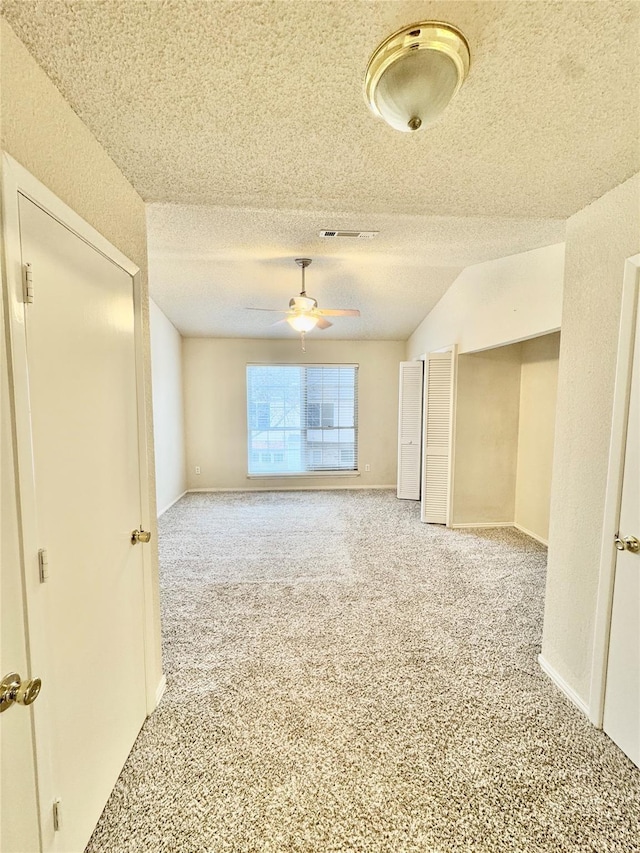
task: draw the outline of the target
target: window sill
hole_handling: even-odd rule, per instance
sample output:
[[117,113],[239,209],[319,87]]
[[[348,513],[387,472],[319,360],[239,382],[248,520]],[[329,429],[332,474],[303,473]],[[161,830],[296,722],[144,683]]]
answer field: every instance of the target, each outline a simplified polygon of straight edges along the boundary
[[271,473],[247,474],[246,479],[295,479],[324,478],[328,477],[333,478],[355,478],[360,477],[360,471],[312,471],[314,472],[296,473],[285,473],[277,474]]

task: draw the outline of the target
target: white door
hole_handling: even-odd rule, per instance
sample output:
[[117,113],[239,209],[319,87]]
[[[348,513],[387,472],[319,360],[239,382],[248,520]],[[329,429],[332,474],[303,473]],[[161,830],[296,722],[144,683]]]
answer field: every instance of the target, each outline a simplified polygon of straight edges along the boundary
[[[0,467],[0,517],[2,521],[0,537],[0,679],[15,672],[24,679],[38,674],[29,672],[24,624],[25,614],[23,595],[17,503],[13,464],[14,450],[12,427],[2,303],[0,299],[0,450],[2,463]],[[32,721],[33,709],[13,703],[0,714],[0,850],[4,853],[35,853],[39,850],[38,811],[36,791]]]
[[640,551],[629,550],[628,546],[635,547],[631,536],[640,542],[640,311],[636,310],[636,328],[624,465],[621,506],[618,535],[621,541],[627,539],[627,548],[617,552],[605,694],[603,729],[636,765],[640,766]]
[[421,476],[422,413],[423,391],[423,361],[418,361],[400,362],[399,393],[398,456],[398,470],[397,497],[401,499],[420,500]]
[[[138,527],[141,516],[135,356],[133,277],[21,195],[19,203],[22,262],[31,264],[35,286],[34,303],[25,307],[38,549],[46,549],[49,579],[39,587],[48,655],[33,663],[40,667],[45,702],[33,704],[34,714],[47,713],[48,743],[38,743],[38,761],[50,760],[51,791],[40,792],[60,801],[61,826],[55,832],[47,803],[42,803],[44,851],[83,851],[145,718],[144,617],[142,546],[131,544],[131,530]],[[25,554],[25,565],[31,565],[33,555]]]
[[424,448],[422,474],[421,521],[429,523],[449,524],[452,471],[452,451],[455,393],[456,347],[450,347],[428,354],[425,365],[424,392],[424,423],[423,438]]

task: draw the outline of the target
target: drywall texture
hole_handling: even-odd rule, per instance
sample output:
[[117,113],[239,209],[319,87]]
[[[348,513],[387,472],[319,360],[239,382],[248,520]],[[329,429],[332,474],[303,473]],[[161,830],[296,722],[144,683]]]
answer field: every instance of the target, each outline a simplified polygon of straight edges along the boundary
[[520,385],[520,344],[459,356],[458,361],[454,465],[453,524],[513,523],[515,504]]
[[373,241],[319,238],[319,231],[330,221],[335,229],[360,229],[361,215],[326,211],[215,207],[167,204],[148,204],[147,211],[150,279],[153,283],[153,298],[185,337],[287,338],[289,327],[273,326],[264,312],[242,310],[247,306],[282,308],[300,288],[300,271],[292,259],[304,255],[314,259],[306,280],[309,293],[318,299],[322,308],[339,306],[360,309],[360,318],[343,317],[323,332],[323,339],[405,340],[419,321],[432,309],[465,266],[564,240],[564,220],[478,218],[367,214],[367,228],[380,231]]
[[520,346],[521,358],[520,402],[515,507],[515,523],[544,541],[548,539],[549,516],[556,412],[560,335],[556,333],[523,342]]
[[[4,13],[74,107],[146,200],[247,207],[359,211],[364,229],[370,214],[380,210],[441,215],[567,217],[638,170],[638,4],[633,2],[419,2],[287,0],[283,2],[31,2],[3,0]],[[370,54],[390,33],[425,16],[455,23],[470,42],[472,58],[469,77],[432,132],[399,134],[371,114],[362,99],[362,77]]]
[[564,244],[560,243],[468,267],[461,273],[437,304],[416,329],[407,342],[406,358],[410,359],[457,342],[459,354],[512,343],[560,329],[561,324],[564,259]]
[[571,217],[567,222],[566,259],[556,430],[549,538],[549,557],[542,653],[547,661],[584,702],[588,703],[604,502],[605,498],[624,262],[640,250],[640,173]]
[[186,476],[184,434],[184,410],[182,364],[182,339],[179,333],[154,302],[150,300],[150,324],[153,391],[153,413],[155,448],[156,492],[158,516],[186,491]]
[[[4,20],[0,20],[0,91],[0,146],[139,266],[142,293],[146,414],[149,452],[149,492],[153,538],[155,543],[155,496],[148,309],[145,204],[100,145],[31,56]],[[161,677],[159,602],[157,578],[157,543],[153,548],[156,643],[155,647],[157,680]]]
[[[395,485],[397,465],[398,367],[404,353],[404,342],[375,342],[319,341],[311,336],[307,340],[307,352],[302,354],[299,341],[187,338],[183,342],[187,476],[188,488],[268,489],[281,488]],[[359,477],[330,477],[326,476],[248,479],[247,474],[247,432],[246,363],[287,364],[340,363],[359,363]],[[201,475],[194,474],[195,466],[200,466]],[[363,471],[366,464],[371,466],[370,472]]]

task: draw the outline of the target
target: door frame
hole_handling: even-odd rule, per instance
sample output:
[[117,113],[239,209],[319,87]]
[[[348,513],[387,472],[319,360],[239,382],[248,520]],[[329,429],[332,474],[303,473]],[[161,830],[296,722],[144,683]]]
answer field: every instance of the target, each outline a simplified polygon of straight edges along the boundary
[[607,482],[604,511],[593,647],[589,705],[589,717],[592,723],[600,729],[603,725],[606,679],[617,551],[614,544],[620,513],[629,403],[637,317],[637,312],[640,308],[640,253],[625,260],[614,393]]
[[[155,530],[149,491],[150,471],[145,394],[142,297],[140,269],[96,230],[7,153],[2,151],[2,222],[4,239],[6,328],[9,340],[8,365],[12,414],[15,424],[14,463],[16,467],[17,498],[21,547],[21,575],[25,614],[25,628],[29,677],[47,673],[49,656],[44,627],[44,598],[39,577],[35,479],[31,429],[23,274],[19,214],[19,195],[24,196],[57,221],[130,275],[132,280],[134,312],[134,332],[140,491],[140,518],[132,520],[148,530]],[[48,743],[48,696],[45,688],[33,707],[32,720],[39,808],[41,848],[49,850],[53,829],[53,776]],[[164,676],[159,685],[155,680],[155,633],[152,550],[142,548],[143,589],[143,626],[146,706],[148,716],[156,708],[163,691]],[[34,273],[37,300],[37,269]]]

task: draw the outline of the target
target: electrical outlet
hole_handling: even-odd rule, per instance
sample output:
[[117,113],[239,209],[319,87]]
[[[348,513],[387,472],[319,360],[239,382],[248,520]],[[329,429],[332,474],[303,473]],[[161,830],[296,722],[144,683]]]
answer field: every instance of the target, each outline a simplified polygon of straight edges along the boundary
[[365,472],[370,472],[371,469],[370,464],[366,464],[365,467]]
[[200,475],[201,474],[201,470],[200,466],[195,466],[195,473],[196,475]]

